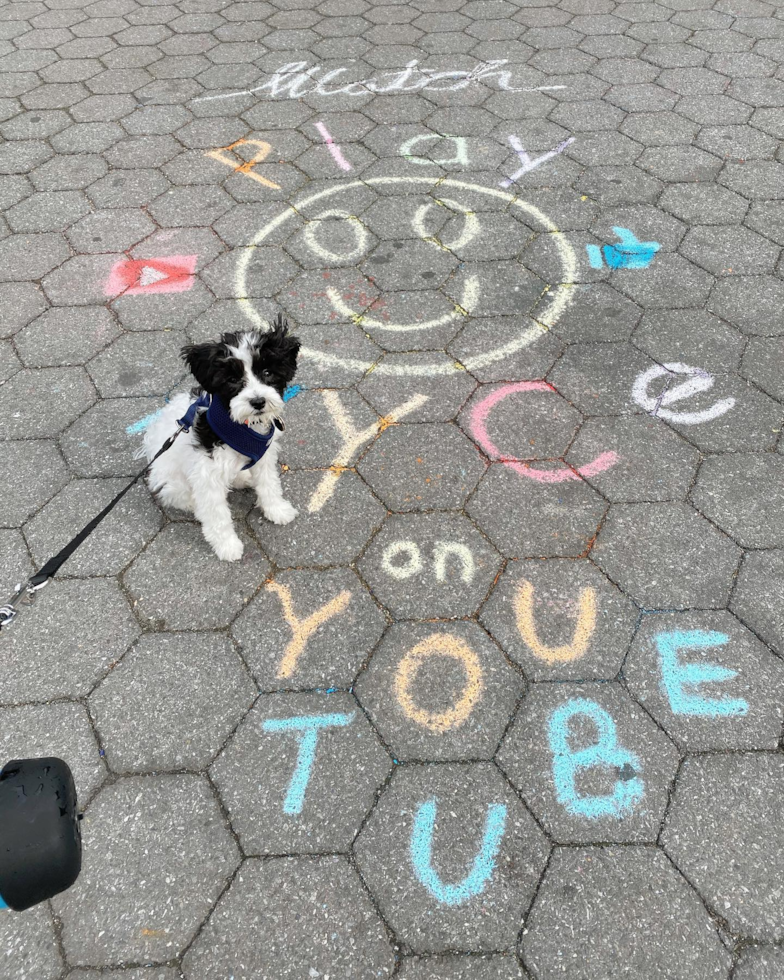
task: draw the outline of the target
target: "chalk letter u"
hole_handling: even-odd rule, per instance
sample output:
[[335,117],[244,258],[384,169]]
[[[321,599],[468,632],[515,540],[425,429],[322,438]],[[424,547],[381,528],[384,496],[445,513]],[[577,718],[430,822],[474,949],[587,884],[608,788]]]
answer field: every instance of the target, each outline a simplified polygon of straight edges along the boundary
[[571,662],[581,658],[586,652],[596,624],[597,609],[595,588],[587,587],[582,590],[579,598],[577,619],[571,643],[558,646],[549,646],[539,640],[534,621],[534,585],[526,580],[521,583],[515,598],[514,604],[517,626],[521,637],[537,658],[549,664]]
[[415,818],[410,844],[410,856],[417,879],[439,903],[449,906],[458,906],[483,892],[493,872],[505,828],[507,809],[504,804],[493,804],[487,810],[484,833],[481,846],[473,861],[470,872],[458,884],[444,884],[432,865],[432,843],[438,803],[434,798],[421,804]]

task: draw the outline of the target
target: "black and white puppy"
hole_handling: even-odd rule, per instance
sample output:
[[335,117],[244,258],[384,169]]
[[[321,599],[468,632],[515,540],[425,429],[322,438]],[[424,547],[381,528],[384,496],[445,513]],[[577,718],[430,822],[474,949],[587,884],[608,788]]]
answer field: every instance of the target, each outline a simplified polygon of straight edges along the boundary
[[[177,421],[185,416],[190,404],[205,393],[211,397],[210,416],[215,415],[211,427],[206,406],[198,409],[191,430],[181,433],[174,443],[151,467],[148,482],[163,503],[193,513],[201,524],[204,536],[220,560],[235,561],[243,555],[243,545],[233,526],[228,500],[230,489],[252,487],[256,492],[258,506],[271,522],[284,525],[296,518],[297,511],[283,496],[277,459],[285,390],[295,375],[300,342],[290,334],[285,323],[280,317],[270,332],[225,333],[217,342],[192,345],[183,348],[182,355],[198,384],[189,396],[181,393],[171,400],[145,431],[142,453],[149,461],[177,427]],[[225,442],[233,440],[240,448],[252,440],[242,426],[261,437],[272,437],[256,463]]]

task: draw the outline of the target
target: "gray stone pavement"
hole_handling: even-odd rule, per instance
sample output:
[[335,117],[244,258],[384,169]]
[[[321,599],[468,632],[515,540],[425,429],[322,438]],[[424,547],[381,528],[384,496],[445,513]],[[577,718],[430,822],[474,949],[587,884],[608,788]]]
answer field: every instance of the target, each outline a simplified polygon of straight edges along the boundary
[[220,565],[186,515],[162,508],[140,485],[0,641],[1,758],[57,753],[72,765],[84,813],[84,871],[75,887],[41,907],[0,918],[0,980],[783,980],[784,750],[784,1],[758,0],[0,0],[0,589],[3,594],[57,549],[136,472],[140,433],[168,396],[189,386],[178,349],[285,313],[304,343],[282,451],[284,489],[301,514],[289,527],[270,526],[243,492],[231,500],[245,554],[238,564]]

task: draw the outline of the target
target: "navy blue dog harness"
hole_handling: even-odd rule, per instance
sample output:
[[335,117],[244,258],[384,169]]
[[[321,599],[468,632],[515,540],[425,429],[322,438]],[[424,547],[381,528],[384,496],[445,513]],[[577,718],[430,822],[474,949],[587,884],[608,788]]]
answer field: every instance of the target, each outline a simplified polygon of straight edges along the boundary
[[249,426],[241,424],[233,420],[218,395],[203,393],[189,407],[186,414],[176,423],[187,431],[193,426],[197,410],[207,408],[207,422],[217,437],[234,450],[250,459],[243,469],[248,469],[260,461],[265,454],[275,433],[275,426],[271,425],[268,434],[260,434],[253,431]]

